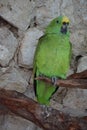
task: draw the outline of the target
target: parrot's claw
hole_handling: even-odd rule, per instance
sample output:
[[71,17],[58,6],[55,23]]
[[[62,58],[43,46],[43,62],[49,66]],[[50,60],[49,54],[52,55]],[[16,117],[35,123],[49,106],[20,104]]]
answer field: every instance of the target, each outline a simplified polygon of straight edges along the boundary
[[43,74],[39,74],[40,78],[41,77],[45,76]]
[[57,84],[58,78],[54,76],[51,78],[51,80],[53,85],[56,86]]
[[42,107],[43,111],[42,113],[45,119],[48,118],[52,110],[53,109],[45,105],[39,105]]

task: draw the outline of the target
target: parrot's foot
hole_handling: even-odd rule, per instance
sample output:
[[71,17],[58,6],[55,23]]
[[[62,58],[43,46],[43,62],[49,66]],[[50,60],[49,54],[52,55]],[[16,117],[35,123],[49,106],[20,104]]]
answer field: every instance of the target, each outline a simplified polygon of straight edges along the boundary
[[57,82],[59,78],[54,76],[51,78],[52,85],[53,84],[55,86],[57,86]]
[[45,105],[39,105],[42,107],[43,111],[43,113],[42,113],[45,119],[49,117],[50,115],[50,113],[52,110],[53,109]]
[[44,75],[43,74],[39,74],[40,77],[44,77]]

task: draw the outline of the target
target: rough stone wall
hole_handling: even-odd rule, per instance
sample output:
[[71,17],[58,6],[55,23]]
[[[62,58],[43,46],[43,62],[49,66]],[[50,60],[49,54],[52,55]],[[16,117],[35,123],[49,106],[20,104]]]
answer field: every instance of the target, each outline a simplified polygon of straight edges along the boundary
[[[51,20],[59,15],[67,15],[71,21],[70,28],[71,35],[70,39],[73,48],[72,59],[71,67],[69,73],[78,72],[80,72],[86,69],[87,69],[87,0],[0,0],[0,88],[2,88],[14,90],[24,93],[28,96],[34,99],[34,95],[32,83],[32,70],[33,58],[36,46],[39,38],[44,34],[44,30],[47,25]],[[58,106],[62,107],[63,106],[67,106],[75,109],[86,110],[87,108],[87,90],[75,89],[65,89],[60,87],[58,91],[54,95],[51,101],[52,108],[53,107],[58,108]],[[0,117],[0,129],[3,130],[34,130],[39,129],[33,124],[32,123],[22,119],[18,117],[5,116],[5,117],[1,116],[3,117]]]

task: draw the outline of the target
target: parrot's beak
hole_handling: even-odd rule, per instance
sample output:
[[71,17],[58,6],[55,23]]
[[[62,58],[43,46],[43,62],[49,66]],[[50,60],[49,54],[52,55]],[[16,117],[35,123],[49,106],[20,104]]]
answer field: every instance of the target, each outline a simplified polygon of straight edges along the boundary
[[63,22],[61,27],[61,31],[60,29],[61,33],[66,34],[67,32],[67,30],[69,23],[65,22]]
[[61,31],[60,29],[61,33],[66,34],[67,33],[67,29],[70,21],[68,18],[69,17],[64,16],[62,20],[62,22]]

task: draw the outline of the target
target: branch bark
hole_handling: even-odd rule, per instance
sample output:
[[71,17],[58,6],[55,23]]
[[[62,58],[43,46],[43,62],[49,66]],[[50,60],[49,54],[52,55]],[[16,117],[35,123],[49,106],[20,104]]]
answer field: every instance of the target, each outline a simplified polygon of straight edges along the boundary
[[53,109],[54,108],[44,106],[39,104],[33,100],[20,93],[15,91],[7,90],[2,89],[1,91],[0,89],[0,106],[3,105],[10,111],[17,115],[22,117],[30,121],[31,121],[37,125],[45,130],[87,130],[87,116],[85,117],[71,117],[71,116],[57,110]]
[[[66,78],[68,79],[63,80],[65,79],[58,79],[55,84],[55,86],[58,86],[70,88],[76,88],[87,89],[87,70],[84,71],[79,73],[77,73],[73,74],[68,77]],[[40,77],[42,76],[38,77],[36,77],[35,80],[40,80],[50,84],[52,84],[52,82],[50,78],[44,76]]]

